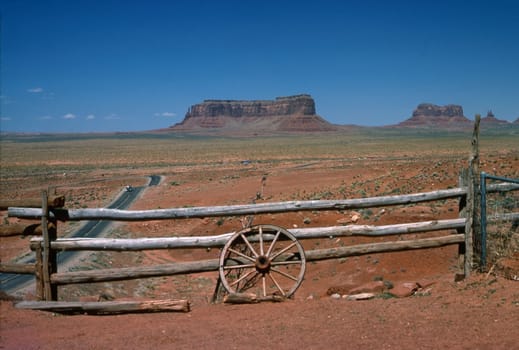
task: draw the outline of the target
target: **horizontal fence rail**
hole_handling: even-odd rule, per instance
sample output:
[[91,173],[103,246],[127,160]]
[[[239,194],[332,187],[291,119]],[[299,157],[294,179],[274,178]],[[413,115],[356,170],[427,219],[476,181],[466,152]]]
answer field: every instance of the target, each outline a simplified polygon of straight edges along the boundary
[[[133,221],[179,219],[214,217],[229,216],[252,215],[272,213],[323,210],[341,210],[400,205],[405,205],[422,202],[454,198],[466,195],[468,188],[454,188],[451,189],[404,195],[385,196],[355,199],[333,200],[292,201],[241,205],[202,207],[180,208],[149,210],[125,210],[101,208],[92,208],[71,210],[65,209],[52,209],[49,213],[49,219],[55,219],[63,221],[97,220]],[[12,207],[8,208],[8,216],[30,219],[40,219],[44,212],[39,208],[31,208]],[[488,192],[515,189],[519,189],[519,185],[513,184],[499,184],[489,187]]]
[[[98,251],[102,250],[123,251],[134,251],[164,249],[205,248],[212,248],[223,247],[234,232],[212,236],[172,237],[148,238],[123,239],[99,238],[61,238],[51,242],[51,248],[57,250],[85,250]],[[367,236],[374,237],[435,231],[449,229],[462,229],[465,225],[465,218],[457,218],[459,219],[439,220],[404,224],[386,225],[381,226],[365,225],[336,226],[317,228],[289,229],[288,231],[301,240],[305,239],[350,236]],[[31,240],[31,246],[33,250],[43,242],[42,238],[38,237]]]
[[[459,197],[466,194],[466,188],[457,188],[452,189],[405,195],[386,196],[356,199],[336,200],[293,201],[225,206],[199,207],[150,210],[124,210],[101,208],[79,209],[74,210],[60,209],[50,210],[49,218],[67,221],[92,220],[109,220],[132,221],[176,219],[198,218],[228,216],[251,215],[286,212],[322,210],[336,210],[357,209],[386,206],[401,205]],[[36,208],[21,208],[11,207],[8,212],[9,216],[38,219],[43,215],[43,210]]]
[[[183,274],[199,273],[213,271],[217,271],[219,267],[219,259],[208,259],[199,261],[187,262],[183,262],[150,266],[146,266],[83,271],[54,273],[51,277],[51,282],[58,285],[69,284],[103,282],[155,277]],[[340,247],[327,249],[311,250],[305,252],[306,261],[313,261],[342,258],[361,255],[385,252],[393,252],[414,249],[425,249],[445,246],[464,242],[464,234],[454,234],[449,236],[419,239],[403,241],[361,244],[348,247]]]

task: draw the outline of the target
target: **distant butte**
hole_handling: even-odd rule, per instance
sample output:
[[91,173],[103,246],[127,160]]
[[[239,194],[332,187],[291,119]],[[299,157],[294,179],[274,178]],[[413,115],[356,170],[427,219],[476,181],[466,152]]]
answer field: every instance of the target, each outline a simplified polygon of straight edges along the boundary
[[[308,94],[300,94],[295,96],[278,97],[273,100],[222,100],[210,99],[191,106],[185,115],[183,121],[160,131],[202,134],[243,135],[264,135],[280,133],[301,133],[340,132],[356,130],[361,126],[332,124],[317,114],[314,99]],[[385,126],[387,128],[423,129],[436,130],[471,130],[474,122],[465,116],[461,105],[451,104],[441,106],[430,103],[421,103],[414,110],[411,117],[397,124]],[[481,126],[485,128],[498,128],[519,125],[519,118],[512,123],[495,117],[490,110],[485,117],[481,119]]]
[[482,124],[495,125],[506,125],[510,123],[508,121],[499,119],[495,117],[491,110],[487,113],[486,117],[481,118],[481,122]]
[[450,104],[450,105],[441,106],[428,103],[421,103],[413,112],[412,117],[398,124],[399,127],[420,128],[429,127],[451,129],[465,128],[472,125],[471,121],[463,115],[463,106]]
[[274,100],[205,100],[201,103],[191,106],[188,110],[183,121],[170,127],[170,130],[192,132],[214,131],[277,132],[312,132],[335,131],[339,128],[316,114],[315,103],[312,97],[306,93],[294,96],[278,97]]

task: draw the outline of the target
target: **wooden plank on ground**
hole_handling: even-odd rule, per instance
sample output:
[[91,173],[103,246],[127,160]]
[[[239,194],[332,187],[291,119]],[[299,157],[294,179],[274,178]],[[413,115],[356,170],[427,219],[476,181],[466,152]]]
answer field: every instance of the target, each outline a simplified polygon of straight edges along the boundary
[[267,301],[272,302],[281,302],[287,299],[282,296],[278,295],[258,296],[253,293],[232,293],[224,296],[224,303],[237,304],[247,304],[263,302]]
[[15,308],[37,310],[68,314],[86,313],[91,314],[110,314],[133,313],[156,312],[190,312],[190,303],[186,300],[173,300],[156,300],[134,301],[113,301],[91,302],[73,302],[51,301],[23,301],[15,304]]

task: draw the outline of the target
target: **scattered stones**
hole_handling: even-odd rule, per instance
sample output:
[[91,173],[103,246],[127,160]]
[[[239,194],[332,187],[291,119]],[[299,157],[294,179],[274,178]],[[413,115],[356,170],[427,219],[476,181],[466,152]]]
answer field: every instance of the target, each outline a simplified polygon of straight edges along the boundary
[[402,282],[393,284],[391,281],[376,280],[378,281],[369,282],[359,286],[346,285],[342,286],[335,286],[328,289],[327,293],[331,298],[336,299],[342,298],[349,300],[365,300],[370,299],[376,296],[385,294],[400,298],[408,297],[414,295],[426,296],[431,294],[431,286],[436,282],[424,280],[416,282]]

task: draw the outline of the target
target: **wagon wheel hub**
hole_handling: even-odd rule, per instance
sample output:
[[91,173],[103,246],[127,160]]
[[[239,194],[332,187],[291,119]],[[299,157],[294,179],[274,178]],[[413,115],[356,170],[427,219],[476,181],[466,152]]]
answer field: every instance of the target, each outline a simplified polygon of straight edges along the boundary
[[260,273],[264,274],[269,272],[270,270],[271,262],[269,258],[267,256],[263,255],[259,255],[256,259],[255,264],[256,270]]

